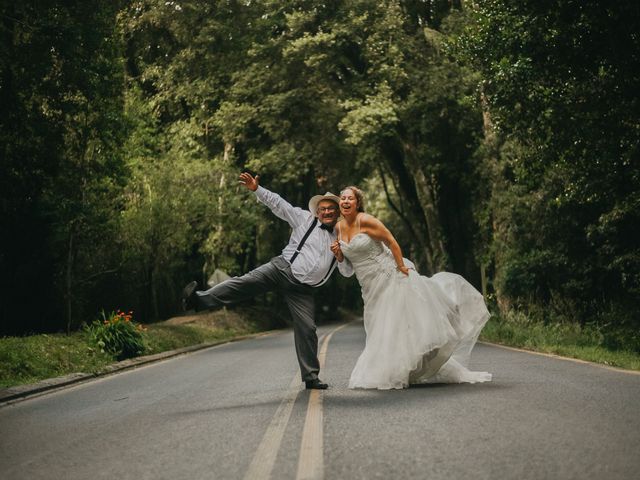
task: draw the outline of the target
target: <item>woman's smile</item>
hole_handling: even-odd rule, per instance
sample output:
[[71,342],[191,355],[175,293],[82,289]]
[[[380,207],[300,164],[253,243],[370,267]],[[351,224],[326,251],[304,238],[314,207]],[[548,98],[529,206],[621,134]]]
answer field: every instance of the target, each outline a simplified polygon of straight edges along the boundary
[[356,208],[357,204],[356,198],[351,189],[345,189],[342,193],[340,200],[340,205],[341,213],[345,214],[349,214],[352,210]]

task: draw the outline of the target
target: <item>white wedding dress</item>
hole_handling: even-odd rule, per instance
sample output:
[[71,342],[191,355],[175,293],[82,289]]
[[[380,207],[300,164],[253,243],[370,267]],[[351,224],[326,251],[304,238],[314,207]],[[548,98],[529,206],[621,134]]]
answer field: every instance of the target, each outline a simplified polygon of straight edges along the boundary
[[[348,388],[385,389],[402,389],[412,384],[427,383],[470,383],[491,381],[491,373],[471,371],[467,368],[471,351],[489,315],[481,294],[460,275],[445,272],[439,273],[430,278],[419,275],[413,268],[407,276],[397,270],[393,255],[387,246],[364,233],[357,233],[348,244],[340,239],[341,251],[351,263],[361,287],[364,304],[364,324],[366,335],[366,344],[351,375]],[[413,267],[412,263],[405,258],[405,265]]]

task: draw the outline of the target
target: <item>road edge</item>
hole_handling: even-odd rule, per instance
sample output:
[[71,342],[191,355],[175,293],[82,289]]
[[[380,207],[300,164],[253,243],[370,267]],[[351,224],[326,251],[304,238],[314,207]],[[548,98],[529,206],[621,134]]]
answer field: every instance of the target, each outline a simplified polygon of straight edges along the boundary
[[39,382],[0,389],[0,408],[8,405],[39,396],[74,385],[117,373],[144,365],[161,361],[192,352],[234,342],[268,335],[284,331],[279,329],[244,335],[232,338],[207,342],[145,356],[137,357],[117,362],[109,365],[99,372],[93,373],[73,373],[58,377],[43,380]]
[[640,375],[640,371],[636,370],[623,368],[577,358],[563,356],[556,354],[525,349],[520,347],[517,347],[481,340],[476,343],[502,348],[508,350],[531,354],[578,363],[589,365],[621,373],[625,373],[635,375]]

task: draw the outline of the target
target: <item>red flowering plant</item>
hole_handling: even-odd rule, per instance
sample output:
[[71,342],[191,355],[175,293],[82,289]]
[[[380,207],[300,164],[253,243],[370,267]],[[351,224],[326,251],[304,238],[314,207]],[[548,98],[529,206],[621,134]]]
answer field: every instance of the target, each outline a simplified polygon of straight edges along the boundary
[[120,359],[130,358],[143,354],[146,349],[146,345],[144,332],[146,328],[132,321],[133,311],[126,313],[121,311],[113,312],[107,315],[103,310],[100,318],[96,320],[86,327],[92,341],[103,352],[109,353]]

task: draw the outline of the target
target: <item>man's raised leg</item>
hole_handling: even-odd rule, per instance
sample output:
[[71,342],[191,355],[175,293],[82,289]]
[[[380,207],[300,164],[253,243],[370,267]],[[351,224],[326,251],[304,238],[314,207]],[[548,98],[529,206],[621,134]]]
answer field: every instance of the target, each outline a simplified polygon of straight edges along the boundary
[[198,310],[214,309],[229,305],[245,300],[253,298],[258,295],[276,288],[280,275],[276,267],[271,263],[267,263],[239,277],[230,278],[207,290],[201,291],[193,291],[188,301],[188,305]]

